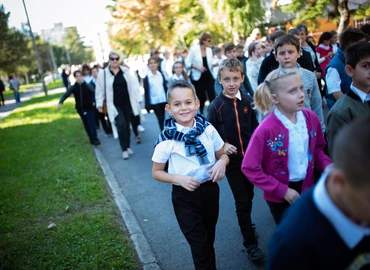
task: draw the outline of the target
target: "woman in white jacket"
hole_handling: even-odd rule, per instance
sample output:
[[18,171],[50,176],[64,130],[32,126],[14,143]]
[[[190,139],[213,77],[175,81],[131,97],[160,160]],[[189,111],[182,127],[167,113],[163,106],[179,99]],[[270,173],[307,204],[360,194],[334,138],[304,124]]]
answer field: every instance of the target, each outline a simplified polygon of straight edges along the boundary
[[99,111],[102,112],[104,99],[106,100],[108,115],[112,125],[112,129],[114,138],[118,137],[122,151],[122,155],[123,159],[128,159],[130,154],[134,154],[130,146],[130,119],[132,114],[136,116],[139,115],[139,102],[141,98],[138,81],[134,74],[131,74],[129,69],[123,66],[119,66],[119,52],[111,51],[109,55],[109,66],[100,72],[96,81],[96,89],[95,91],[96,105]]
[[210,48],[212,39],[212,37],[209,33],[203,32],[199,39],[199,44],[194,46],[190,51],[185,61],[186,68],[191,71],[191,80],[195,88],[197,96],[200,102],[200,110],[202,114],[203,112],[204,104],[207,99],[211,102],[215,97],[214,83],[214,79],[211,73],[212,68],[213,56],[212,49]]

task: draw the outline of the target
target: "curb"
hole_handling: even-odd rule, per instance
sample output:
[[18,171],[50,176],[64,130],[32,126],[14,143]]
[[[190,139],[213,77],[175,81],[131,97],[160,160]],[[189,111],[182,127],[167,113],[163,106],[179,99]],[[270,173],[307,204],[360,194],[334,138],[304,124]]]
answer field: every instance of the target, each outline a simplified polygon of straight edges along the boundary
[[117,180],[114,175],[110,167],[99,148],[93,147],[96,157],[103,171],[104,176],[109,186],[113,196],[113,198],[118,208],[128,230],[130,237],[134,244],[135,249],[142,264],[144,270],[160,270],[158,263],[144,234],[137,220],[135,215],[123,193],[122,193]]

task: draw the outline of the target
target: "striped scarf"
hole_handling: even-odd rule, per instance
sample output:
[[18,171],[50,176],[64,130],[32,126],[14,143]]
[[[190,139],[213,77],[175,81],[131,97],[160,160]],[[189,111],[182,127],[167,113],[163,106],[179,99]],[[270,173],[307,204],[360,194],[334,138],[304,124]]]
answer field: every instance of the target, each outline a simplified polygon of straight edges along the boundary
[[191,156],[196,154],[200,165],[206,164],[210,163],[207,156],[207,152],[203,144],[199,141],[198,137],[203,133],[205,129],[209,124],[206,119],[202,114],[197,114],[195,117],[196,122],[196,126],[192,128],[189,132],[185,134],[181,132],[177,131],[177,128],[173,116],[169,116],[165,121],[164,126],[164,130],[160,134],[157,140],[155,145],[156,145],[163,141],[168,140],[174,140],[181,141],[185,142],[186,156]]

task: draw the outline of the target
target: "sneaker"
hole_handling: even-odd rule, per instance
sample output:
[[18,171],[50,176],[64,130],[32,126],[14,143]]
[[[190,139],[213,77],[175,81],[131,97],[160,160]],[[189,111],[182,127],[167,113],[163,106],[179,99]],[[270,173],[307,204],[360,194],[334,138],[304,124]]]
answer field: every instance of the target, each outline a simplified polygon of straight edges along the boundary
[[131,148],[127,148],[127,153],[130,155],[134,154],[133,150]]
[[138,134],[138,136],[136,136],[136,143],[139,144],[141,143],[141,138]]
[[266,257],[265,253],[256,245],[254,245],[247,249],[248,258],[252,261],[258,261]]
[[122,154],[123,159],[126,160],[129,158],[129,155],[127,151],[123,151]]
[[138,128],[137,128],[139,132],[144,132],[145,130],[145,129],[142,125],[138,125]]

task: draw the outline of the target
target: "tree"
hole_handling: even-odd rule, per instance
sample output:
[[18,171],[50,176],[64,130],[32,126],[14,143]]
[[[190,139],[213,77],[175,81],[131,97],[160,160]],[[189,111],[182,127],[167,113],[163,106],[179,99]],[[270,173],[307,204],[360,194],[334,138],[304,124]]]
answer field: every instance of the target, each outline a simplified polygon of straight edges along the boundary
[[85,62],[89,62],[93,61],[93,51],[91,47],[88,47],[84,45],[84,44],[82,36],[81,38],[76,27],[70,27],[66,28],[66,34],[64,39],[65,49],[69,52],[71,60],[71,64],[76,64],[74,65],[80,64]]
[[358,7],[355,9],[349,9],[349,3],[352,0],[292,0],[292,2],[288,8],[288,10],[294,12],[298,12],[298,16],[293,22],[298,23],[306,21],[310,22],[312,27],[317,27],[317,18],[327,17],[328,19],[337,20],[339,19],[338,28],[338,33],[340,33],[347,28],[349,24],[350,16],[361,10],[369,8],[369,2],[366,0],[353,1],[352,3]]

